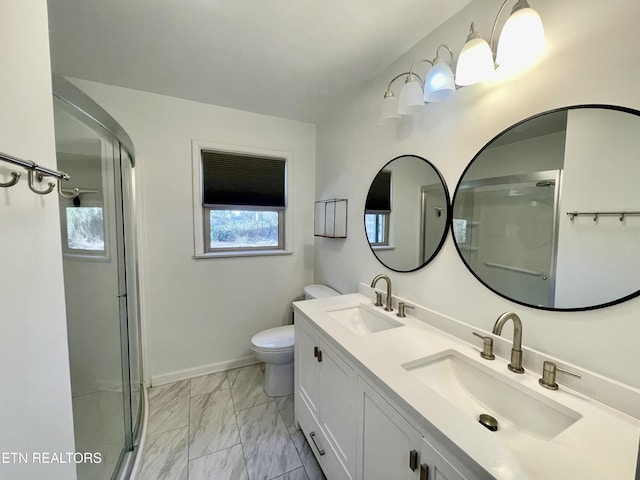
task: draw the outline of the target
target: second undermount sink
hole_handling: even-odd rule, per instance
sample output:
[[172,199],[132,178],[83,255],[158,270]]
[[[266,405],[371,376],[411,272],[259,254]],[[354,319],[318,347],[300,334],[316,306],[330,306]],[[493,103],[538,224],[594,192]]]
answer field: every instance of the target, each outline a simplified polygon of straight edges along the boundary
[[474,360],[453,350],[448,350],[401,365],[407,371],[455,406],[465,415],[477,420],[480,414],[489,414],[499,422],[499,434],[507,437],[512,441],[510,447],[516,450],[524,446],[519,444],[526,437],[547,441],[551,440],[581,418],[580,414],[519,383],[508,378],[508,374],[502,375]]
[[381,331],[403,326],[403,324],[390,318],[382,312],[378,312],[371,307],[359,304],[327,311],[327,314],[349,330],[353,335],[362,336]]

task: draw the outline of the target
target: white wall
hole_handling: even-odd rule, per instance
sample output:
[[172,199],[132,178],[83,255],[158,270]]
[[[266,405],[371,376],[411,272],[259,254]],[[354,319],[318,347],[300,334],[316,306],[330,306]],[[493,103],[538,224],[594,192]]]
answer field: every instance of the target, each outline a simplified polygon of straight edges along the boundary
[[[143,211],[140,231],[142,255],[140,269],[143,325],[146,332],[148,373],[154,384],[205,373],[251,360],[250,340],[252,335],[266,328],[290,323],[290,301],[300,298],[304,285],[312,282],[315,149],[315,129],[313,125],[74,79],[76,84],[114,117],[130,135],[136,148],[138,195]],[[192,192],[192,140],[292,153],[289,171],[293,189],[289,204],[292,210],[292,255],[242,258],[193,259],[194,252]]]
[[[592,304],[603,303],[631,294],[638,289],[640,274],[640,217],[628,216],[622,223],[617,216],[601,216],[596,223],[591,216],[577,216],[573,222],[563,212],[627,211],[637,210],[640,205],[638,192],[640,181],[640,118],[622,112],[607,110],[578,109],[569,112],[568,121],[565,166],[560,211],[556,297],[558,307],[564,307],[579,304],[587,297]],[[589,267],[584,266],[588,258]],[[593,270],[600,274],[592,275]],[[614,170],[613,165],[621,167]]]
[[[636,61],[640,32],[636,24],[640,14],[640,3],[635,0],[614,0],[604,3],[573,0],[532,2],[544,20],[548,46],[545,55],[536,66],[515,76],[460,89],[455,96],[439,104],[430,104],[418,116],[403,119],[397,126],[377,126],[378,112],[388,81],[418,58],[431,58],[440,42],[449,42],[456,53],[460,51],[472,20],[483,35],[487,36],[498,7],[496,1],[476,0],[368,84],[362,85],[340,100],[342,107],[318,126],[316,191],[319,198],[345,197],[349,199],[349,238],[338,247],[326,239],[317,239],[315,251],[315,281],[329,284],[344,292],[356,292],[359,281],[369,282],[375,274],[383,272],[391,276],[396,294],[489,331],[498,315],[505,311],[515,311],[522,317],[524,326],[524,345],[633,385],[640,386],[640,347],[639,298],[602,310],[582,312],[548,312],[520,306],[491,293],[472,276],[459,258],[450,236],[438,256],[426,268],[410,274],[397,274],[382,267],[370,252],[363,229],[362,217],[369,179],[390,159],[403,154],[416,154],[433,162],[453,190],[466,165],[483,146],[497,134],[516,122],[543,111],[567,105],[589,103],[608,103],[640,108],[640,64]],[[394,84],[397,94],[402,83]]]
[[[35,464],[31,461],[33,452],[74,452],[74,445],[61,253],[57,196],[53,194],[42,197],[28,191],[24,174],[18,185],[8,189],[0,189],[0,382],[0,452],[18,452],[27,454],[30,463],[0,463],[0,478],[16,480],[61,479],[76,479],[74,464]],[[30,159],[50,168],[55,168],[55,155],[46,2],[31,0],[4,0],[0,7],[0,29],[3,39],[0,43],[0,65],[4,73],[0,91],[0,151],[17,157]],[[12,167],[0,161],[0,182],[6,182]]]

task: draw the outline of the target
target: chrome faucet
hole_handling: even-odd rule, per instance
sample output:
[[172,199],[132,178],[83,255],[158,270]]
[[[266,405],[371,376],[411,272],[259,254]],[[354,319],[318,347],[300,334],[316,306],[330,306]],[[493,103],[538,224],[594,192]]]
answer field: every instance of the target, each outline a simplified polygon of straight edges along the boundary
[[384,274],[380,274],[375,276],[371,283],[371,288],[375,288],[376,283],[381,279],[386,280],[387,286],[386,300],[386,304],[385,311],[393,311],[392,304],[392,300],[391,289],[392,287],[390,278]]
[[513,343],[511,353],[511,363],[508,365],[508,369],[513,372],[521,374],[525,372],[522,366],[522,323],[518,315],[512,312],[506,312],[499,316],[499,317],[496,321],[493,328],[493,334],[500,335],[504,325],[509,320],[513,320],[514,330]]

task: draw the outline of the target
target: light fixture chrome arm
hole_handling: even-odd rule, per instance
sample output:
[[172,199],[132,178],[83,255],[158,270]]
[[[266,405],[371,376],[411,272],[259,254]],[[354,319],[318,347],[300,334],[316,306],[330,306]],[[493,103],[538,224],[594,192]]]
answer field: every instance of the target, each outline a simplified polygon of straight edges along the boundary
[[[495,42],[495,36],[499,19],[507,4],[511,0],[504,0],[504,1],[499,10],[493,23],[489,44],[495,60],[497,54]],[[511,14],[521,9],[526,8],[531,8],[527,0],[517,0],[516,3],[512,9]]]
[[409,77],[407,78],[407,82],[410,81],[409,79],[411,75],[415,75],[421,82],[422,84],[422,81],[418,75],[413,72],[413,69],[419,64],[424,63],[428,63],[432,66],[435,64],[431,61],[426,59],[422,59],[415,61],[410,68],[409,73]]
[[433,62],[432,65],[436,62],[439,57],[439,52],[441,48],[445,48],[449,53],[451,58],[451,65],[453,65],[454,61],[454,55],[452,50],[448,44],[443,43],[438,46],[436,50],[436,57]]
[[398,79],[406,75],[408,75],[411,73],[409,72],[404,72],[395,76],[389,83],[387,88],[387,92],[391,92],[391,85]]

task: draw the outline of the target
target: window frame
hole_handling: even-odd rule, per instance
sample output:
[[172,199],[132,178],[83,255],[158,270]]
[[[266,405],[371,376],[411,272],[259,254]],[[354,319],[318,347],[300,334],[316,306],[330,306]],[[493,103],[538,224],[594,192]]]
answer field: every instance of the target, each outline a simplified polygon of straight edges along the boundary
[[[291,181],[293,169],[292,153],[284,151],[279,151],[260,148],[216,143],[199,140],[192,140],[192,164],[194,247],[194,259],[273,255],[289,255],[293,253],[292,216],[291,194],[292,190]],[[285,207],[260,207],[233,205],[203,205],[202,150],[241,155],[281,159],[285,160]],[[224,210],[247,210],[270,211],[279,210],[279,247],[272,247],[210,248],[209,225],[209,211],[219,207]]]

